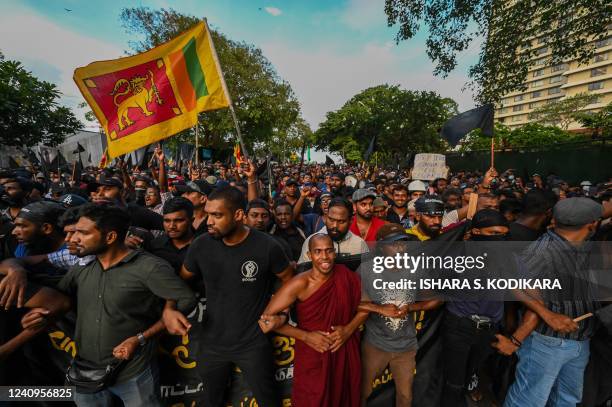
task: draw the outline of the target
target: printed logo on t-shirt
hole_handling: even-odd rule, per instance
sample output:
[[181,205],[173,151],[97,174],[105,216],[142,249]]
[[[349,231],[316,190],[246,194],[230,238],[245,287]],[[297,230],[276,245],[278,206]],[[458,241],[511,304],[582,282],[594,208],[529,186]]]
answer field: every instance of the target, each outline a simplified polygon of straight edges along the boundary
[[256,280],[256,276],[258,272],[258,264],[251,260],[244,262],[241,268],[241,273],[243,276],[242,281],[245,282],[251,282]]

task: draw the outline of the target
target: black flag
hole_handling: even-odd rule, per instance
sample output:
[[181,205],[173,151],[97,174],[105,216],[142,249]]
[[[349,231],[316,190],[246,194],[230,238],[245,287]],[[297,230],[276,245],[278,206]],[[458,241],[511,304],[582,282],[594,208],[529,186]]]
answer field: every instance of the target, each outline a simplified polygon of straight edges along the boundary
[[447,140],[450,145],[454,147],[468,133],[476,128],[480,128],[485,136],[489,137],[493,137],[493,126],[494,108],[492,104],[487,104],[480,107],[458,114],[447,121],[442,128],[440,133],[443,138]]
[[333,159],[328,155],[326,153],[326,159],[325,164],[328,165],[335,165],[335,163]]
[[76,154],[78,154],[84,152],[85,152],[85,150],[82,145],[78,142],[77,143],[77,148],[71,153]]
[[368,161],[370,157],[373,153],[375,148],[376,138],[376,133],[372,138],[366,151],[364,155],[364,161]]

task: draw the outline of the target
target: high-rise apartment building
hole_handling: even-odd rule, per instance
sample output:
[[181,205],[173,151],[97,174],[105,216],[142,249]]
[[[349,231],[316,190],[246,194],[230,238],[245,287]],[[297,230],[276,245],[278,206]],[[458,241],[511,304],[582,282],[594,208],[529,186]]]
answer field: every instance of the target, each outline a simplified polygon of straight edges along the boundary
[[[532,42],[532,46],[535,50],[537,55],[529,69],[525,82],[527,86],[526,90],[512,92],[504,96],[495,111],[495,120],[514,129],[535,120],[529,118],[529,114],[535,109],[545,104],[581,93],[587,93],[595,96],[595,101],[582,110],[586,112],[591,111],[595,112],[612,102],[612,23],[608,28],[607,36],[602,40],[596,41],[595,45],[596,49],[594,56],[588,63],[579,65],[577,59],[554,65],[547,65],[547,60],[550,55],[550,48],[547,44],[546,36],[539,37]],[[581,123],[574,122],[569,125],[568,130],[581,130]]]

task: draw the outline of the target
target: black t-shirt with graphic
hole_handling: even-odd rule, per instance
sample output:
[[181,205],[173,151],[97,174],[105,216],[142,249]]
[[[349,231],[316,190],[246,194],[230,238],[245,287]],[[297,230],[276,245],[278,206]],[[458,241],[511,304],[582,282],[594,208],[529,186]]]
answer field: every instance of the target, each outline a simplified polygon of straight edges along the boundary
[[207,234],[197,237],[191,244],[185,260],[185,266],[189,272],[194,273],[202,278],[207,298],[206,318],[203,327],[203,347],[219,352],[231,352],[242,351],[265,343],[266,339],[258,325],[258,321],[272,294],[272,288],[278,274],[288,267],[289,261],[280,245],[273,237],[250,228],[249,234],[244,241],[235,246],[228,246],[220,239],[216,239]]

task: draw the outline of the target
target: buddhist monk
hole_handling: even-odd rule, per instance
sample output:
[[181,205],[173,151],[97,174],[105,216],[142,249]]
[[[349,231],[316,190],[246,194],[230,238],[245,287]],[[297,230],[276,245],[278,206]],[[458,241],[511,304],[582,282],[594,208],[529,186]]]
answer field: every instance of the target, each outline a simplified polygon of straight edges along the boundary
[[[358,312],[361,296],[361,284],[359,276],[344,266],[334,264],[336,254],[331,238],[324,234],[315,234],[309,241],[308,254],[312,262],[312,269],[298,275],[287,282],[272,298],[260,319],[259,324],[264,333],[274,329],[278,333],[296,338],[292,400],[292,405],[299,407],[343,407],[360,406],[360,356],[358,327],[367,319],[368,313]],[[287,314],[282,312],[296,302],[297,327],[287,324]]]

